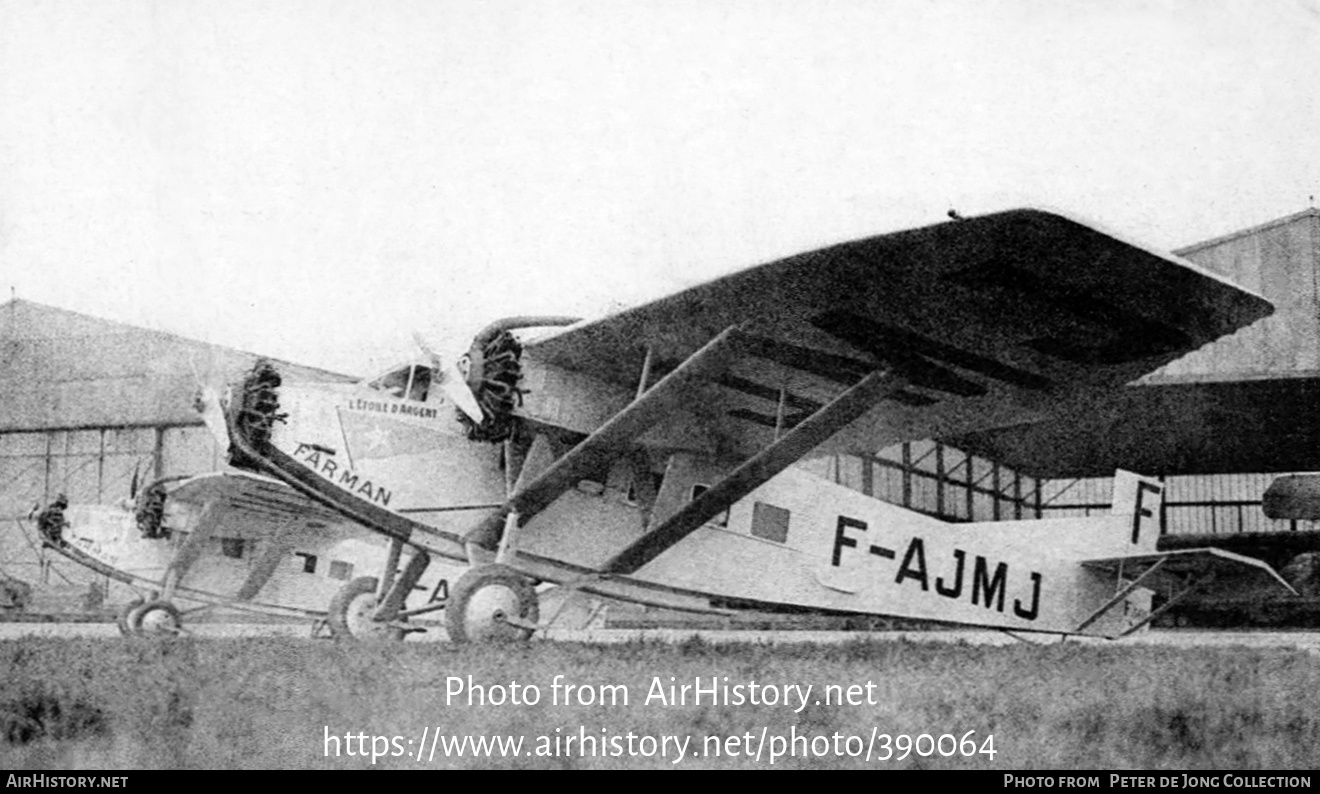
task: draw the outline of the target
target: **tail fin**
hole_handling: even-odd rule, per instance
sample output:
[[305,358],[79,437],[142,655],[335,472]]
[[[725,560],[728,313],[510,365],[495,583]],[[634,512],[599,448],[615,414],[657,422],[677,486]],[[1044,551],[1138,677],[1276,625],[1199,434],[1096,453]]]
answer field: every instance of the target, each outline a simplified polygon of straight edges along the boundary
[[1123,470],[1117,470],[1114,477],[1112,504],[1112,513],[1117,516],[1123,516],[1128,519],[1124,524],[1128,542],[1126,552],[1133,554],[1154,551],[1160,532],[1164,483]]
[[1081,569],[1076,590],[1068,596],[1074,603],[1075,632],[1112,638],[1122,636],[1145,625],[1151,616],[1153,579],[1139,588],[1135,582],[1152,564],[1160,531],[1164,484],[1157,480],[1119,469],[1114,475],[1111,512],[1099,537],[1095,537],[1080,559]]

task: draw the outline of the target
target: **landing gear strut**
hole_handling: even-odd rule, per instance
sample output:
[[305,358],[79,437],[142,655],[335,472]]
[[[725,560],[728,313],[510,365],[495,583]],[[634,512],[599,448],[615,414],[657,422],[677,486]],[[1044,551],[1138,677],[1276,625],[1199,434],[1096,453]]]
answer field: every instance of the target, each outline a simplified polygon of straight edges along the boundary
[[534,588],[525,576],[504,565],[493,563],[474,566],[465,572],[454,585],[446,612],[447,627],[451,641],[456,643],[498,640],[527,640],[535,630],[539,615],[538,599]]

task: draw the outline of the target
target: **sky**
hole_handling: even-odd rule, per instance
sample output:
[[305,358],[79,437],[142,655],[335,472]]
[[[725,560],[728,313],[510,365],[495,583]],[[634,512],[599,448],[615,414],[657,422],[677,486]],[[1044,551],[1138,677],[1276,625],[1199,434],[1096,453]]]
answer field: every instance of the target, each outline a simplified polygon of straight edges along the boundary
[[841,240],[944,221],[949,208],[969,216],[1022,205],[1061,209],[1159,249],[1176,248],[1301,211],[1320,193],[1320,0],[1092,2],[1006,0],[765,2],[280,0],[0,0],[0,301],[16,297],[329,369],[366,376],[415,353],[414,332],[451,355],[494,318],[525,313],[595,316],[755,264]]

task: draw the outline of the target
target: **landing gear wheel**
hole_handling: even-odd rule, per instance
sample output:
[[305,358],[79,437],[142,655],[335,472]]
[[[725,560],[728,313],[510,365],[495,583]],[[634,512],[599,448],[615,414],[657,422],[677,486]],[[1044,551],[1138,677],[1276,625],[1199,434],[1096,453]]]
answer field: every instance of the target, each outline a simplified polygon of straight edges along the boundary
[[183,626],[179,610],[168,601],[154,600],[143,604],[129,611],[127,622],[133,634],[140,636],[172,636],[177,634]]
[[500,564],[485,564],[469,568],[456,582],[451,592],[451,599],[445,610],[449,637],[455,643],[501,640],[527,640],[531,635],[533,630],[524,626],[513,625],[505,620],[506,616],[533,624],[540,618],[537,594],[528,579],[512,569]]
[[376,594],[378,583],[377,577],[359,577],[344,585],[332,599],[328,608],[327,622],[333,637],[340,638],[373,641],[397,641],[404,637],[403,629],[371,619],[378,602]]
[[133,630],[130,627],[130,621],[135,610],[144,604],[143,598],[137,598],[125,604],[121,609],[117,617],[116,624],[122,636],[130,636],[134,634]]

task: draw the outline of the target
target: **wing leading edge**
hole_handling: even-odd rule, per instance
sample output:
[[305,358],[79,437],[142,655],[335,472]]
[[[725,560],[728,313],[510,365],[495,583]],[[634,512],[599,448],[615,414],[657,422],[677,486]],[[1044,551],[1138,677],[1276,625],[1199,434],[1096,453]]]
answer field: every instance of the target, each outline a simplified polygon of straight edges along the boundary
[[218,472],[194,476],[167,487],[168,500],[171,505],[186,504],[195,510],[213,506],[213,522],[218,526],[208,529],[212,535],[220,532],[236,538],[260,539],[274,532],[276,527],[289,523],[329,525],[347,523],[343,516],[300,494],[284,483],[265,477],[244,472]]
[[[1147,249],[1070,218],[1036,210],[1018,210],[851,242],[761,265],[593,322],[579,324],[523,345],[524,364],[539,372],[520,413],[528,419],[581,432],[585,439],[546,472],[517,488],[505,505],[467,533],[466,541],[492,550],[505,523],[525,524],[600,460],[651,444],[716,456],[728,474],[678,514],[663,517],[605,565],[608,573],[629,574],[799,458],[841,451],[869,453],[894,442],[1037,421],[1063,408],[1080,406],[1222,335],[1232,332],[1274,311],[1267,301],[1189,263]],[[610,410],[564,419],[561,396],[588,406],[611,402]],[[571,383],[577,378],[580,393],[550,385]]]
[[684,409],[719,449],[745,460],[879,369],[903,378],[904,387],[886,391],[871,409],[840,430],[816,452],[871,451],[894,442],[1037,421],[1066,406],[1078,406],[1273,312],[1269,302],[1185,261],[1142,247],[1074,219],[1038,210],[1017,210],[845,243],[744,270],[623,312],[527,342],[524,355],[548,365],[635,390],[645,371],[654,382],[731,327],[745,335],[739,354]]

